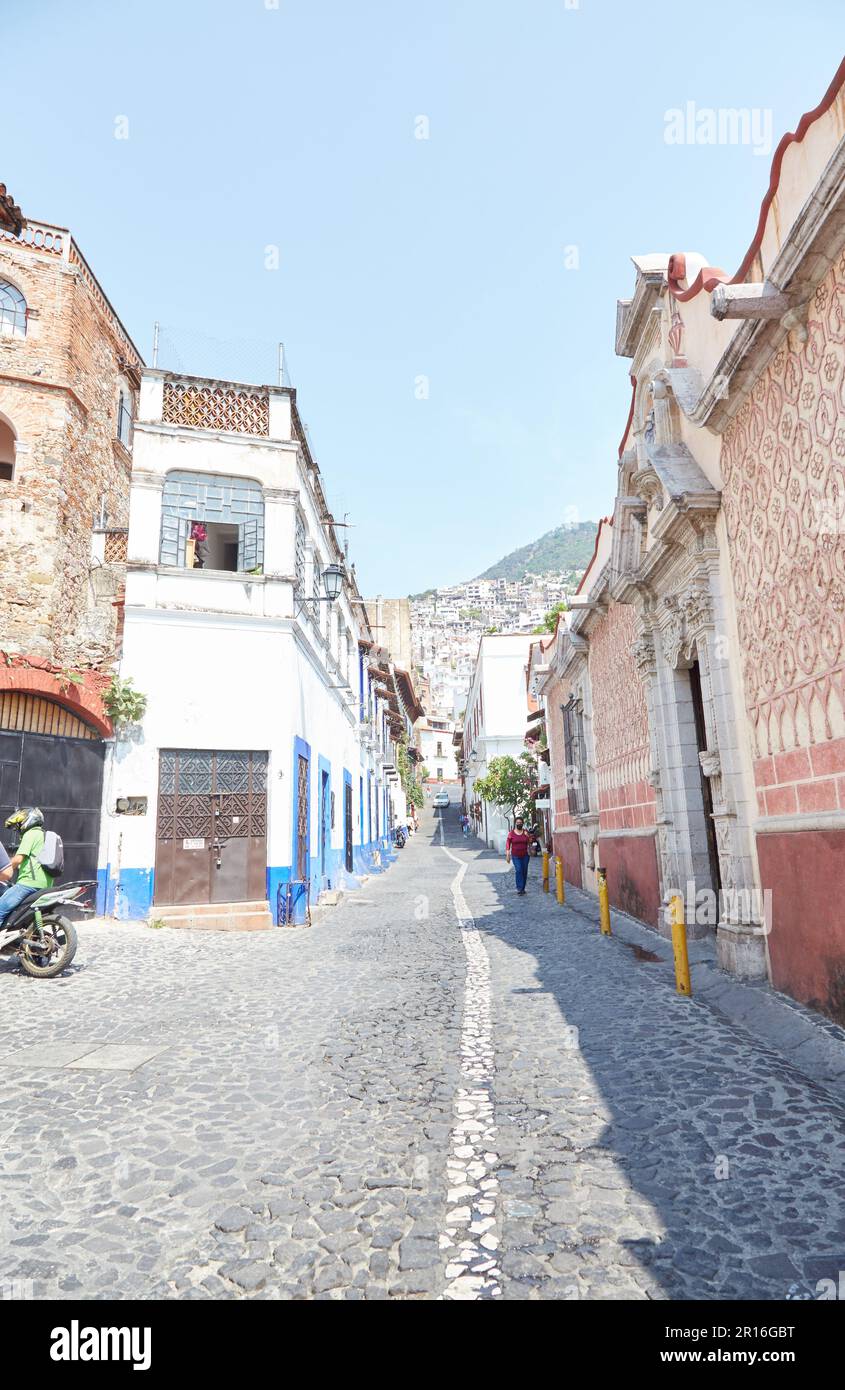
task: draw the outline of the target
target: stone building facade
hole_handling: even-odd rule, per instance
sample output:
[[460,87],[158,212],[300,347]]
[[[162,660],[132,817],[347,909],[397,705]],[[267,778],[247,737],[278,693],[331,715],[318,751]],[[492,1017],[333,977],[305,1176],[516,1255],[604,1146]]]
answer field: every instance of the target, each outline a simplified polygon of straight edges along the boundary
[[[69,871],[91,876],[96,867],[95,781],[103,781],[90,749],[80,750],[73,738],[62,744],[64,754],[86,761],[60,793],[50,786],[50,752],[37,741],[60,737],[61,709],[81,721],[84,742],[97,743],[111,728],[100,697],[114,670],[122,618],[133,420],[141,358],[68,230],[21,219],[21,226],[0,225],[0,652],[0,729],[8,732],[0,765],[0,809],[22,796],[45,803],[69,850]],[[74,785],[86,785],[84,808],[74,807]]]
[[[612,526],[604,527],[574,610],[557,631],[545,690],[559,849],[569,867],[577,830],[581,879],[591,852],[606,863],[611,901],[666,929],[662,907],[674,892],[683,895],[690,934],[715,932],[719,964],[742,977],[761,978],[841,1020],[845,1018],[845,915],[830,908],[845,896],[845,163],[845,63],[822,100],[778,146],[756,233],[737,273],[730,277],[694,253],[636,257],[634,295],[618,305],[616,351],[631,362],[632,402],[620,450]],[[586,764],[588,793],[575,796],[579,758]]]
[[[7,467],[0,483],[0,620],[4,650],[37,657],[62,669],[109,667],[114,659],[118,617],[112,600],[121,593],[128,511],[131,435],[141,359],[68,231],[29,223],[19,238],[0,232],[0,283],[17,293],[19,312],[16,324],[6,319],[0,338],[0,414]],[[95,532],[102,534],[102,542],[91,542]]]

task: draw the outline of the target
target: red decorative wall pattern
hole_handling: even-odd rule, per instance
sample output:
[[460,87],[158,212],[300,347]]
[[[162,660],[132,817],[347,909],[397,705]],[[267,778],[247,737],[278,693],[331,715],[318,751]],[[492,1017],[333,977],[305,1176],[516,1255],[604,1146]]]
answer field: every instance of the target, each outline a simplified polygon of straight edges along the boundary
[[[768,768],[770,756],[823,743],[845,735],[845,429],[845,253],[819,286],[810,307],[807,342],[797,345],[793,335],[772,360],[725,435],[722,454],[723,500],[733,573],[746,700],[756,757]],[[798,809],[791,804],[777,810]]]
[[590,672],[593,696],[593,724],[598,785],[601,804],[607,800],[601,794],[634,784],[645,784],[649,769],[649,738],[647,704],[643,685],[635,664],[632,649],[636,636],[635,610],[629,605],[612,604],[607,614],[590,633]]

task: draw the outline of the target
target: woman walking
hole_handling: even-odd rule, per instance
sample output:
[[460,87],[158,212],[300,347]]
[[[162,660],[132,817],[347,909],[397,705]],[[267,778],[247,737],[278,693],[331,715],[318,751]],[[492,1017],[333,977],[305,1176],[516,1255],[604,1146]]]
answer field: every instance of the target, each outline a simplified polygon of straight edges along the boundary
[[532,837],[525,831],[523,817],[516,817],[515,828],[508,833],[506,844],[506,859],[509,864],[513,862],[516,889],[518,895],[525,895],[529,860],[529,848]]

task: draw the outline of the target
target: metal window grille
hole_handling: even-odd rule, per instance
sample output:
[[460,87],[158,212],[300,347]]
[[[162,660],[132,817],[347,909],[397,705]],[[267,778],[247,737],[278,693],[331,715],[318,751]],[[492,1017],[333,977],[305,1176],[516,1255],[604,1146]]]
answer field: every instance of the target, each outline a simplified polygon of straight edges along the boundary
[[315,554],[313,563],[312,586],[312,611],[315,623],[321,628],[320,615],[320,606],[319,602],[322,576],[322,572],[319,560]]
[[588,809],[588,795],[586,753],[583,725],[583,715],[580,705],[573,696],[566,705],[562,707],[568,807],[570,814],[576,815],[586,813]]
[[264,503],[262,485],[255,480],[198,473],[175,471],[166,476],[162,499],[162,520],[160,564],[177,566],[185,564],[185,545],[192,521],[228,524],[238,526],[238,564],[241,571],[260,569],[263,565],[264,523]]
[[295,581],[298,594],[303,595],[305,591],[306,575],[306,531],[302,517],[297,515],[296,521],[295,544]]

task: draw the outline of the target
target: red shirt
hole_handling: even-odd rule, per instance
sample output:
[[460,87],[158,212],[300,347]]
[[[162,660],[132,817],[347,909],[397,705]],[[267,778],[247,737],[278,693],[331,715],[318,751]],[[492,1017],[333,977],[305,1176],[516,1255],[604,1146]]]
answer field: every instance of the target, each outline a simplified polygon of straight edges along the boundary
[[506,849],[510,851],[513,856],[520,857],[526,857],[528,854],[528,849],[532,838],[527,832],[516,830],[511,830],[508,834],[506,844]]

